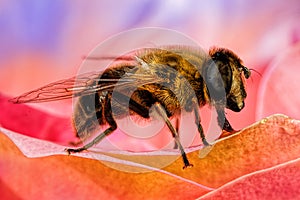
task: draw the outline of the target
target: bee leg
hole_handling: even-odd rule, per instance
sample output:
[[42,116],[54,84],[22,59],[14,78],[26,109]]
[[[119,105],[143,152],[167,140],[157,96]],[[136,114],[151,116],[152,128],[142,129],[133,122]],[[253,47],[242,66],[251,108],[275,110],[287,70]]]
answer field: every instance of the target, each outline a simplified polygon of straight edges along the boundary
[[103,132],[90,142],[82,147],[78,148],[73,148],[75,149],[70,148],[66,148],[65,151],[69,154],[73,153],[77,153],[88,149],[90,148],[101,141],[104,138],[115,130],[117,128],[111,127],[110,127]]
[[[228,120],[227,119],[225,115],[224,109],[217,109],[218,118],[217,118],[219,126],[223,129],[221,130],[224,130],[228,132],[235,132],[235,131],[232,127]],[[224,120],[225,118],[225,122]]]
[[223,130],[230,132],[235,132],[235,130],[234,130],[229,122],[225,116],[225,122],[224,123]]
[[111,108],[110,98],[107,95],[106,98],[104,106],[104,115],[107,122],[110,126],[110,127],[106,129],[106,130],[96,137],[90,142],[82,147],[78,148],[73,148],[75,149],[69,148],[65,149],[65,150],[68,154],[81,152],[90,148],[101,141],[103,139],[114,131],[117,127],[117,125],[112,115]]
[[206,146],[211,146],[207,141],[204,133],[203,128],[201,124],[201,120],[198,108],[198,106],[196,106],[196,103],[193,103],[195,118],[195,122],[197,126],[198,130],[198,131],[200,134],[200,136],[202,140],[203,145]]
[[187,157],[183,147],[181,143],[180,142],[178,134],[176,130],[173,126],[168,117],[164,109],[160,103],[155,103],[154,106],[155,110],[159,116],[163,118],[163,119],[167,125],[171,132],[173,137],[174,137],[176,143],[180,150],[181,154],[184,164],[183,170],[184,169],[192,166],[194,165],[190,164]]
[[222,138],[226,137],[236,132],[237,132],[237,131],[233,129],[226,117],[225,114],[224,109],[217,109],[218,118],[218,122],[219,126],[223,129],[221,130],[226,130],[224,131],[223,131],[221,135],[220,134],[219,139]]
[[[179,120],[177,117],[176,120],[175,129],[178,134],[178,138],[179,136]],[[178,149],[178,146],[176,142],[175,143],[173,149]]]

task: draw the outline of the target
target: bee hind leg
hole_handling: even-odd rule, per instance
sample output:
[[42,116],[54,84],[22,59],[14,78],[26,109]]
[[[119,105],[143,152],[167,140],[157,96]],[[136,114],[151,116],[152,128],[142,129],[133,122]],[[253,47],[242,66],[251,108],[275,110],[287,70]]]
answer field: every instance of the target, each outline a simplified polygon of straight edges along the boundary
[[101,141],[104,138],[111,133],[117,128],[114,127],[110,127],[107,129],[95,138],[90,142],[82,147],[78,148],[66,148],[65,150],[68,154],[81,152],[86,150],[90,148]]
[[167,125],[171,132],[173,137],[174,137],[176,144],[178,147],[181,153],[182,158],[184,163],[184,165],[183,169],[188,168],[186,167],[191,167],[194,165],[190,164],[190,163],[187,157],[183,147],[179,139],[179,136],[176,130],[173,126],[168,117],[163,107],[160,103],[156,103],[154,104],[155,112],[160,116],[161,116]]
[[117,125],[113,117],[111,110],[111,102],[109,97],[107,95],[106,97],[104,107],[105,107],[104,112],[105,118],[106,120],[110,126],[110,127],[96,137],[90,142],[82,147],[78,148],[66,148],[65,150],[68,154],[81,152],[90,148],[101,141],[103,139],[114,131],[117,127]]

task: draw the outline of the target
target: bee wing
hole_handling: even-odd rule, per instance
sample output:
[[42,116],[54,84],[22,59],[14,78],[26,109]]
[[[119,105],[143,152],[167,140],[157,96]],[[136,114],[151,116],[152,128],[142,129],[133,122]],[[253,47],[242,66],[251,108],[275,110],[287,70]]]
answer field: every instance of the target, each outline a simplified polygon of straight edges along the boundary
[[[140,84],[144,84],[157,83],[159,80],[155,76],[147,74],[133,74],[120,79],[103,79],[99,78],[102,73],[100,72],[88,72],[71,78],[58,81],[49,84],[32,91],[23,94],[10,100],[11,102],[16,103],[33,103],[53,101],[74,98],[72,97],[82,96],[94,93],[98,91],[107,91],[112,90],[116,87],[123,88]],[[106,82],[105,86],[98,84],[102,82]]]

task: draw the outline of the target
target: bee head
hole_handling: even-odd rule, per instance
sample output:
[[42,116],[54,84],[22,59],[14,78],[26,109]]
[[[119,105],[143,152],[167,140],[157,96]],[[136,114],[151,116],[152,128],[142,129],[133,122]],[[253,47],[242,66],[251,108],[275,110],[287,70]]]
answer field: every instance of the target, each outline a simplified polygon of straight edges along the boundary
[[[215,93],[218,95],[210,95],[215,100],[220,100],[217,98],[221,98],[221,96],[226,97],[226,107],[236,112],[238,112],[242,110],[244,106],[244,100],[247,95],[245,89],[245,78],[247,79],[250,77],[251,73],[249,69],[242,65],[242,62],[240,58],[230,50],[223,48],[212,48],[209,52],[210,57],[211,57],[208,61],[203,73],[207,84],[210,90],[209,93]],[[225,88],[225,94],[220,95],[220,91],[224,91]]]

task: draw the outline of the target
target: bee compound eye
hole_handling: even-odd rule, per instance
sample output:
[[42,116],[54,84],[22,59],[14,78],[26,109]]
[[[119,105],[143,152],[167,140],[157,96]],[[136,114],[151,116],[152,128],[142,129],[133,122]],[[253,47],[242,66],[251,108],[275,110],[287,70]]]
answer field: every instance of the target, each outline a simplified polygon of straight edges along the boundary
[[220,52],[216,52],[214,55],[215,58],[216,56],[216,58],[221,56],[221,53]]

